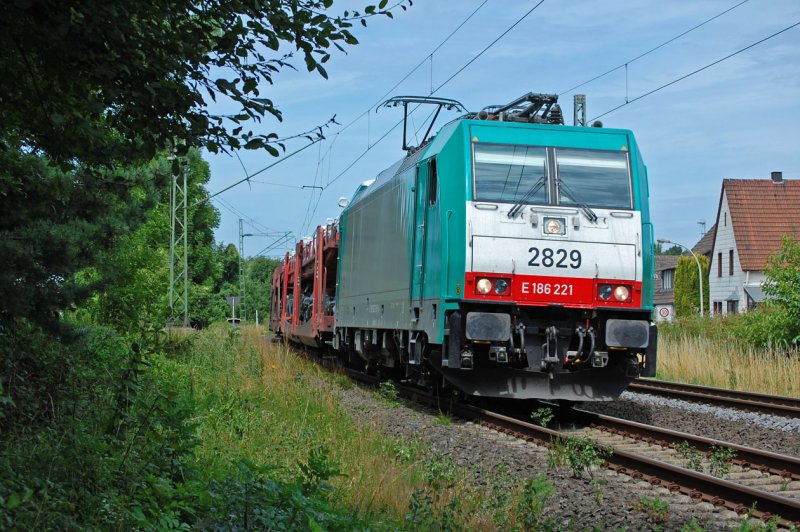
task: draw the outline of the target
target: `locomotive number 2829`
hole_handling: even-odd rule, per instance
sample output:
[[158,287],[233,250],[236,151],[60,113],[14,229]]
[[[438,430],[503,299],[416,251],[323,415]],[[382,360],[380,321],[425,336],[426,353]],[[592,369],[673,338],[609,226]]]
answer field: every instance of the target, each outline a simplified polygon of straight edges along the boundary
[[561,248],[554,249],[550,248],[545,248],[531,247],[528,251],[533,255],[527,265],[537,267],[541,266],[544,267],[569,268],[576,269],[581,266],[581,254],[579,250],[568,250]]

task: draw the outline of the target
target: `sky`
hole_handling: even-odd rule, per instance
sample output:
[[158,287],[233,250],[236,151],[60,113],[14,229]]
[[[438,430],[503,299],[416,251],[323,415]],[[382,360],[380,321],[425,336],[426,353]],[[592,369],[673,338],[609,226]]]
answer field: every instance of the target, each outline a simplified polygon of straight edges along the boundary
[[[658,0],[544,2],[479,57],[479,53],[534,7],[538,1],[476,0],[416,0],[407,11],[396,10],[394,19],[373,16],[366,27],[353,29],[360,44],[346,48],[346,54],[334,50],[326,68],[329,79],[306,72],[301,59],[295,71],[285,68],[263,92],[283,113],[283,122],[266,119],[253,130],[288,136],[325,124],[333,115],[340,124],[324,129],[325,139],[214,198],[222,219],[215,236],[218,242],[239,244],[239,219],[244,219],[245,255],[279,256],[293,247],[293,240],[312,234],[314,227],[340,215],[339,198],[351,196],[357,186],[404,156],[401,126],[390,131],[402,118],[402,109],[375,108],[389,95],[433,95],[459,100],[470,111],[508,102],[529,92],[558,94],[566,123],[572,125],[574,92],[586,94],[587,118],[591,119],[628,101],[627,105],[600,118],[606,127],[633,130],[649,172],[651,214],[656,236],[691,247],[701,237],[701,220],[709,229],[715,221],[723,178],[769,178],[771,171],[782,171],[785,178],[800,178],[800,25],[640,100],[631,100],[800,22],[800,2],[792,0],[720,0],[665,2]],[[276,162],[266,151],[240,151],[238,156],[205,154],[213,172],[208,188],[212,194]],[[633,59],[732,7],[730,11],[639,59]],[[431,109],[421,108],[411,117],[415,129],[421,128]],[[331,13],[361,5],[348,0],[335,3]],[[287,142],[286,155],[309,143],[303,139]],[[572,92],[568,89],[619,66],[616,70]],[[276,235],[291,232],[291,243],[276,245]],[[433,131],[459,114],[443,113]],[[475,11],[474,15],[439,48],[439,44]],[[462,72],[446,81],[469,62]]]

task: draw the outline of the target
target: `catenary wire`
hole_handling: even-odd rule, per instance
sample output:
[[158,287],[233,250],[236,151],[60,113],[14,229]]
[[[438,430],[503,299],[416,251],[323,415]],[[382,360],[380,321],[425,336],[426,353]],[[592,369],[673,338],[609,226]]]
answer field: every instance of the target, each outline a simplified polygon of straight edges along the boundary
[[[359,120],[384,98],[394,90],[424,64],[427,59],[437,51],[475,15],[489,0],[484,0],[480,5],[471,12],[469,16],[465,19],[421,61],[390,89],[374,104],[352,121],[340,129],[335,135],[334,140],[331,144],[323,159],[327,156],[328,152],[332,149],[339,134],[350,127]],[[198,201],[198,203],[205,202],[243,183],[248,181],[253,177],[267,170],[301,152],[316,142],[323,139],[315,139],[315,140],[273,163],[253,173],[248,175],[245,168],[246,177]],[[239,159],[240,163],[244,167],[240,158]],[[313,191],[312,193],[312,202],[313,200]],[[385,134],[381,139],[385,138]],[[320,198],[322,194],[320,191]]]
[[275,231],[262,224],[253,218],[247,215],[237,208],[230,203],[226,201],[221,198],[217,198],[213,200],[218,202],[229,211],[246,221],[252,226],[257,229],[264,232],[273,232]]
[[662,85],[626,102],[615,107],[589,120],[594,121],[636,101],[640,100],[661,90],[677,83],[720,63],[777,36],[799,25],[799,21],[753,43],[730,54],[691,72]]
[[203,203],[247,181],[253,177],[279,164],[300,153],[309,147],[323,139],[321,138],[317,138],[305,145],[261,169],[230,185],[222,189],[199,200],[198,203]]
[[[363,112],[334,134],[338,135],[349,128],[370,112],[373,108],[381,103],[390,94],[405,81],[425,63],[434,54],[456,34],[489,0],[485,0],[474,10],[446,37],[414,67],[389,89],[379,98]],[[327,150],[326,155],[332,148],[332,146]]]
[[435,89],[431,94],[434,94],[467,68],[506,35],[539,7],[546,0],[540,0],[536,5],[524,14],[513,24],[509,27],[499,36],[474,57],[453,74]]
[[621,64],[612,68],[601,74],[595,76],[566,90],[561,91],[557,94],[560,96],[566,94],[595,81],[640,59],[703,26],[739,7],[750,0],[743,0],[737,4],[713,16],[672,38]]
[[[531,14],[534,10],[540,6],[545,0],[540,0],[537,4],[518,19],[499,36],[465,64],[435,89],[431,94],[434,94],[467,68],[506,35],[515,27]],[[370,150],[378,144],[384,139],[396,128],[404,122],[400,120],[389,130],[368,148],[361,153],[354,161],[332,179],[325,188],[339,179]],[[418,104],[411,112],[415,111],[419,106]]]

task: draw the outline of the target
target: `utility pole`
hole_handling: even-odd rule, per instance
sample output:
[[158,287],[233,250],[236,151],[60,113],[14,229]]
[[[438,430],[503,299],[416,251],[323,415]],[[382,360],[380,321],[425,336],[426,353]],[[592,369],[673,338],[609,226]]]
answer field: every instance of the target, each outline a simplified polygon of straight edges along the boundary
[[176,162],[179,169],[178,174],[173,174],[172,185],[170,197],[170,225],[171,229],[170,252],[170,275],[169,294],[170,316],[168,325],[173,326],[180,321],[183,327],[189,327],[188,296],[189,289],[188,270],[188,198],[187,177],[183,163],[175,154],[174,145],[169,159]]

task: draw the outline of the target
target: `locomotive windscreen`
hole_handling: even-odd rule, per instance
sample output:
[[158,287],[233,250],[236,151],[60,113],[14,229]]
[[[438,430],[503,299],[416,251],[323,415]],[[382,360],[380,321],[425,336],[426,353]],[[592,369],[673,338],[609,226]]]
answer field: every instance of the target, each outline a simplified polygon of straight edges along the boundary
[[555,151],[559,183],[559,205],[574,205],[583,204],[600,208],[631,208],[631,184],[627,151],[608,151],[577,149],[556,148]]
[[[474,171],[474,200],[479,201],[489,201],[530,204],[574,205],[604,208],[628,209],[632,208],[631,178],[627,151],[614,151],[481,143],[473,143]],[[549,175],[547,162],[548,158],[555,159],[556,176]],[[558,190],[558,199],[550,198],[550,190]]]
[[[546,150],[542,147],[531,146],[476,143],[474,152],[475,170],[475,200],[509,202],[515,203],[521,199],[539,183],[543,183],[546,172]],[[547,186],[540,186],[536,192],[530,195],[527,203],[547,203]]]

